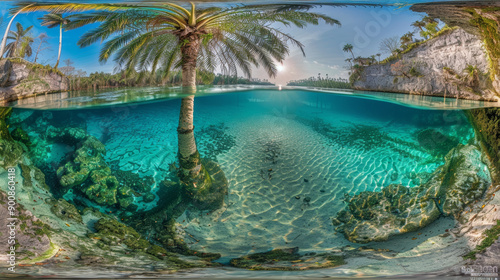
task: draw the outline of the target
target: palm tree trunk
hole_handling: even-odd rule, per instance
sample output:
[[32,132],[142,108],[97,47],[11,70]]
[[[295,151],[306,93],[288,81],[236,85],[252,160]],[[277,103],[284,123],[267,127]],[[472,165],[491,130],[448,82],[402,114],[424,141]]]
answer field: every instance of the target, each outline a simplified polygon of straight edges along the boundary
[[62,46],[62,37],[63,33],[62,35],[63,27],[61,23],[60,28],[60,35],[59,44],[58,57],[55,67],[54,65],[54,69],[57,69],[58,66],[60,61]]
[[182,85],[185,93],[191,94],[183,98],[181,102],[181,107],[179,119],[179,125],[177,130],[178,134],[178,144],[179,148],[178,155],[180,166],[178,175],[188,194],[192,196],[211,185],[211,180],[210,176],[202,164],[200,155],[197,149],[196,141],[194,135],[194,127],[193,123],[194,111],[194,94],[196,90],[196,64],[200,46],[200,39],[198,35],[189,35],[191,36],[180,37],[180,41],[185,43],[181,46],[182,62]]

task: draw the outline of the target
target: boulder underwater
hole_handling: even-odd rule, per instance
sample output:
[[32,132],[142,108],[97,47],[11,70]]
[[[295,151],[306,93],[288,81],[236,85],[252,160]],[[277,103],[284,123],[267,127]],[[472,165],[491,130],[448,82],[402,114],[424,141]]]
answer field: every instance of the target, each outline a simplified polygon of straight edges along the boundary
[[393,236],[415,231],[428,225],[441,216],[450,216],[458,219],[461,212],[465,207],[481,197],[491,182],[490,174],[479,150],[476,146],[459,144],[456,148],[452,149],[445,157],[445,164],[434,171],[430,179],[425,183],[417,187],[411,188],[401,185],[392,184],[384,188],[380,192],[365,191],[353,196],[346,195],[345,201],[348,205],[332,219],[336,231],[341,233],[350,241],[356,243],[368,243],[374,241],[385,241]]

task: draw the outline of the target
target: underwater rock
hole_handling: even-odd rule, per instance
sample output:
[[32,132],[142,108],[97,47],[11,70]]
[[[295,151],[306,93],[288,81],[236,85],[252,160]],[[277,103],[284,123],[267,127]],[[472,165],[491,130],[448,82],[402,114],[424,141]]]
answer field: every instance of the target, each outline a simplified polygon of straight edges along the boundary
[[57,200],[53,199],[53,198],[46,202],[52,204],[52,207],[50,208],[51,212],[57,216],[59,218],[65,220],[74,220],[80,222],[82,222],[82,218],[80,214],[74,205],[61,198]]
[[[105,218],[101,218],[93,225],[97,232],[88,234],[88,237],[98,240],[108,246],[118,246],[122,244],[126,245],[130,249],[147,253],[161,259],[168,255],[167,250],[157,245],[151,244],[149,241],[145,239],[134,229],[113,219]],[[173,256],[170,256],[169,260],[173,260]]]
[[103,156],[106,152],[103,144],[96,138],[88,135],[79,148],[75,152],[72,160],[68,161],[64,166],[59,167],[57,174],[61,186],[67,189],[72,188],[76,188],[86,195],[86,197],[100,205],[107,205],[111,206],[119,203],[120,206],[126,208],[130,206],[133,201],[133,196],[130,188],[123,186],[119,188],[119,183],[115,176],[113,176],[111,170],[106,163]]
[[345,263],[342,253],[331,253],[309,254],[302,255],[298,254],[298,248],[275,249],[268,252],[251,254],[240,258],[231,259],[230,264],[235,267],[256,270],[279,270],[283,271],[290,270],[302,270],[322,268],[330,268],[345,264]]
[[439,184],[445,197],[440,204],[440,208],[445,216],[450,216],[457,215],[468,205],[481,198],[484,192],[491,185],[491,180],[489,172],[486,165],[482,160],[482,154],[475,146],[469,145],[465,146],[461,145],[449,153],[445,156],[445,163],[442,167],[438,169],[439,176],[435,176],[430,180],[428,184]]
[[8,107],[1,107],[0,110],[0,140],[12,140],[11,135],[10,135],[7,123],[8,118],[9,118],[12,112],[12,108]]
[[202,159],[202,163],[206,170],[209,175],[211,182],[209,187],[189,195],[192,199],[191,201],[193,205],[197,208],[201,210],[214,210],[218,209],[223,206],[224,201],[224,197],[227,193],[228,187],[228,182],[222,170],[218,164],[213,161],[206,159]]
[[13,139],[26,145],[26,146],[30,146],[32,144],[28,135],[22,128],[18,127],[12,131],[11,134],[11,135]]
[[[47,130],[46,135],[47,139],[51,141],[63,143],[68,145],[73,146],[86,139],[88,135],[84,129],[72,127],[61,128],[57,128],[50,126]],[[104,146],[101,142],[102,150],[104,150]]]
[[139,193],[148,193],[151,191],[151,187],[155,182],[153,176],[146,176],[141,178],[139,174],[134,173],[131,171],[123,171],[118,169],[113,171],[113,175],[117,178],[119,182],[131,188],[135,191]]
[[4,168],[10,167],[11,166],[15,166],[21,161],[21,157],[24,152],[22,145],[14,141],[0,138],[0,166]]
[[442,156],[446,155],[449,151],[458,145],[459,141],[456,139],[448,136],[436,130],[432,129],[427,129],[419,132],[417,136],[418,143],[425,149],[434,155]]
[[490,182],[489,174],[485,165],[481,160],[481,154],[477,147],[470,145],[465,146],[460,145],[451,151],[445,158],[445,164],[436,170],[429,181],[418,187],[410,188],[400,185],[389,185],[379,192],[364,191],[352,197],[346,196],[347,207],[339,212],[336,218],[331,221],[336,225],[343,223],[335,229],[343,234],[349,241],[357,243],[366,243],[374,241],[386,241],[392,236],[415,231],[428,225],[442,215],[447,216],[454,216],[460,213],[464,207],[480,197]]
[[[40,255],[46,251],[51,247],[49,236],[51,234],[50,227],[35,217],[28,211],[26,211],[22,205],[18,205],[17,210],[18,212],[17,219],[14,223],[15,229],[16,244],[11,244],[16,248],[15,252],[18,260],[35,257]],[[4,221],[4,225],[8,224],[8,218],[11,218],[8,208],[7,201],[8,201],[6,192],[0,191],[0,219]],[[10,228],[7,226],[3,226],[0,230],[0,242],[6,245],[8,244],[8,240]],[[6,251],[8,247],[4,245],[5,251]]]
[[143,202],[148,203],[149,203],[155,200],[155,195],[151,193],[149,193],[143,196]]

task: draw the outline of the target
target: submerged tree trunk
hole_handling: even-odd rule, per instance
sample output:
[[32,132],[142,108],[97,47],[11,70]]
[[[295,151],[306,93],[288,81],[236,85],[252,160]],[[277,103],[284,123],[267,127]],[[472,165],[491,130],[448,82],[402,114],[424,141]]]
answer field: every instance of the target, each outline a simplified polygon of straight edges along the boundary
[[196,64],[200,46],[200,40],[199,35],[193,34],[186,36],[180,36],[182,59],[182,84],[184,92],[190,95],[182,99],[179,121],[179,125],[177,130],[178,134],[178,140],[179,150],[178,155],[180,166],[179,173],[179,177],[189,195],[193,196],[197,193],[207,188],[211,185],[211,180],[210,176],[202,164],[200,155],[198,151],[194,134],[193,116],[194,112],[194,94],[196,91]]
[[178,134],[178,141],[179,149],[178,154],[180,166],[179,172],[179,176],[189,195],[193,195],[198,192],[201,191],[210,186],[211,180],[210,176],[205,169],[201,161],[200,155],[197,149],[196,141],[194,135],[193,115],[194,111],[194,95],[190,95],[182,99],[179,121],[179,125],[177,130]]

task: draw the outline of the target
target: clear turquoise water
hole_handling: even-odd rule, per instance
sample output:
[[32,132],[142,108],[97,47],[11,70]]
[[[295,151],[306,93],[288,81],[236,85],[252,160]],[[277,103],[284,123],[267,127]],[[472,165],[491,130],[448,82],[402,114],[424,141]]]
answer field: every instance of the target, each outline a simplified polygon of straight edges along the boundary
[[[336,235],[330,219],[344,207],[343,198],[346,193],[351,195],[364,191],[378,191],[390,184],[400,184],[410,187],[421,185],[436,168],[444,163],[443,158],[420,145],[416,135],[423,130],[433,129],[466,145],[475,135],[462,110],[440,110],[420,109],[372,99],[356,98],[346,95],[299,90],[252,90],[223,94],[203,96],[195,99],[195,133],[201,156],[218,161],[229,182],[229,191],[224,212],[207,217],[195,218],[195,214],[187,211],[178,220],[185,233],[196,236],[197,242],[185,239],[193,248],[221,253],[226,258],[287,246],[298,246],[303,250],[323,250],[349,244],[343,237]],[[136,173],[142,176],[153,176],[155,180],[151,192],[155,195],[159,188],[159,182],[169,176],[169,165],[177,160],[177,127],[180,99],[162,101],[62,110],[35,110],[15,108],[12,119],[33,112],[21,125],[36,143],[48,126],[63,127],[69,126],[85,128],[88,133],[103,142],[107,150],[105,160],[113,168]],[[48,144],[49,153],[45,164],[54,168],[45,172],[52,173],[64,162],[64,157],[71,149],[60,144]],[[75,193],[58,194],[76,204],[98,207],[103,211],[115,210],[111,208],[99,207]],[[157,200],[147,203],[136,197],[137,213],[156,207]],[[308,204],[302,202],[306,196],[312,199]],[[275,152],[269,157],[269,149]]]

